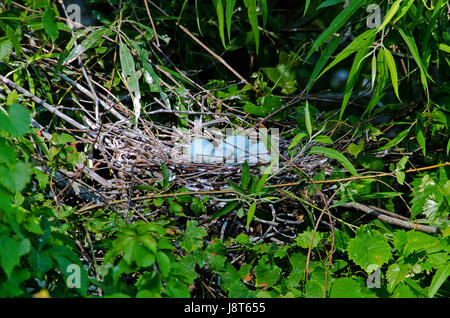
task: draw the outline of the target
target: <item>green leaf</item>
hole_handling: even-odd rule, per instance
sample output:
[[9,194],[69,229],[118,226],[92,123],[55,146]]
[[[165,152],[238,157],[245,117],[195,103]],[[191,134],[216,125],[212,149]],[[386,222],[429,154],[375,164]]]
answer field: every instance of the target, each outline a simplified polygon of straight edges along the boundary
[[168,277],[171,269],[171,263],[170,259],[165,252],[159,251],[156,255],[157,262],[158,264],[158,268],[160,271],[163,277]]
[[247,162],[244,162],[242,166],[241,182],[241,186],[243,189],[247,189],[248,186],[250,181],[250,171],[249,166]]
[[101,39],[101,37],[107,33],[107,31],[103,29],[101,29],[89,33],[83,41],[71,49],[66,58],[65,59],[66,63],[70,63],[74,60],[79,56],[89,49],[97,42]]
[[359,8],[365,4],[366,0],[352,0],[350,4],[341,11],[333,20],[328,28],[323,32],[319,36],[314,42],[310,50],[305,59],[308,60],[311,55],[331,36],[339,30],[343,25],[347,23],[350,18]]
[[362,33],[353,40],[345,49],[341,51],[325,69],[319,75],[316,80],[318,79],[325,73],[334,66],[346,58],[354,53],[356,53],[366,49],[372,44],[375,38],[376,34],[376,29],[371,29]]
[[310,0],[306,0],[304,11],[303,16],[305,16],[310,4]]
[[394,91],[400,102],[401,100],[398,91],[398,82],[396,66],[394,59],[391,53],[388,49],[384,48],[382,50],[384,54],[386,59],[385,60],[387,64],[391,76],[391,80],[394,90]]
[[30,131],[30,126],[31,122],[30,115],[27,110],[23,105],[19,104],[12,104],[9,108],[9,114],[7,115],[0,110],[0,125],[1,129],[7,132],[14,137],[19,137],[25,134]]
[[333,142],[331,138],[325,135],[319,135],[314,138],[314,141],[318,143],[333,144]]
[[387,13],[384,20],[377,30],[377,32],[381,31],[391,20],[395,15],[397,12],[399,8],[401,3],[404,0],[396,0],[390,8]]
[[216,212],[212,217],[212,219],[215,219],[220,217],[234,210],[239,205],[239,201],[233,201],[229,202],[223,207],[217,211]]
[[163,180],[163,187],[166,188],[168,187],[169,183],[169,173],[167,168],[163,162],[161,160],[161,165]]
[[12,274],[14,266],[19,265],[20,259],[20,244],[13,239],[5,235],[0,236],[0,262],[1,268],[8,277]]
[[361,288],[358,282],[351,278],[337,278],[333,283],[330,290],[330,298],[359,298],[363,297],[361,292]]
[[349,258],[351,259],[368,273],[374,270],[374,265],[380,267],[388,261],[391,256],[391,248],[379,232],[361,231],[357,233],[356,237],[350,240],[347,247]]
[[13,44],[10,39],[5,39],[0,41],[0,60],[5,60],[9,57],[12,52],[13,48]]
[[305,123],[307,131],[310,136],[312,135],[312,131],[311,120],[309,110],[309,105],[308,101],[306,101],[305,108]]
[[323,2],[315,9],[317,10],[327,7],[336,5],[336,4],[344,2],[346,0],[327,0]]
[[343,155],[337,151],[333,149],[317,146],[315,146],[310,149],[310,153],[318,154],[320,155],[324,155],[328,157],[339,161],[344,167],[346,169],[353,175],[354,175],[358,174],[355,168],[351,162]]
[[[298,246],[302,248],[308,249],[312,239],[313,234],[313,230],[306,230],[299,234],[298,234],[295,240],[297,245]],[[316,232],[314,236],[314,240],[312,244],[311,248],[313,248],[317,247],[321,240],[322,240],[323,234],[322,232]]]
[[439,49],[447,53],[450,53],[450,46],[443,43],[440,43],[438,46]]
[[248,16],[251,27],[255,42],[256,49],[256,53],[258,56],[259,46],[259,33],[258,26],[257,11],[256,0],[244,0],[244,3],[246,7],[248,12]]
[[[228,39],[230,42],[231,36],[231,31],[232,17],[234,9],[236,2],[236,0],[227,0],[226,3],[226,11],[225,15],[227,30]],[[217,11],[217,6],[216,9]]]
[[0,166],[0,184],[4,186],[4,187],[12,192],[17,192],[22,191],[25,186],[30,180],[31,168],[25,162],[19,161],[13,166],[9,168],[5,166]]
[[297,145],[303,138],[307,136],[307,134],[303,132],[301,132],[297,134],[293,139],[291,143],[288,148],[289,149],[291,149]]
[[57,25],[55,18],[55,13],[53,9],[53,6],[50,6],[46,8],[42,17],[42,22],[44,26],[45,31],[51,40],[54,41],[58,38],[59,34],[58,28]]
[[434,297],[434,296],[441,286],[447,279],[450,274],[450,264],[444,264],[446,265],[441,265],[437,270],[434,276],[430,286],[428,290],[428,295],[430,298]]
[[270,287],[274,285],[278,282],[281,272],[281,268],[269,261],[267,255],[264,255],[259,261],[257,265],[256,265],[254,269],[256,280],[256,286],[261,287]]
[[262,14],[263,20],[263,26],[265,29],[266,23],[267,25],[268,13],[268,8],[267,1],[265,0],[258,0],[259,6],[260,9]]
[[253,218],[256,208],[256,202],[253,202],[249,208],[247,216],[247,220],[246,227],[248,229]]
[[336,49],[340,43],[342,38],[342,34],[338,37],[333,37],[329,42],[325,49],[322,53],[319,58],[315,64],[313,71],[308,81],[307,88],[308,93],[316,78],[319,73],[323,68]]
[[350,143],[350,145],[348,146],[348,150],[356,159],[358,155],[364,148],[364,140],[361,140],[359,144],[360,145],[353,144],[355,143]]
[[124,75],[125,79],[129,76],[130,76],[134,77],[136,72],[135,69],[135,65],[133,57],[129,49],[125,43],[121,42],[119,48],[119,54],[122,71]]
[[397,28],[398,31],[408,46],[413,57],[415,61],[419,67],[421,76],[421,81],[427,97],[428,100],[429,98],[429,94],[427,81],[427,77],[429,77],[429,76],[425,67],[422,61],[418,50],[413,36],[410,32],[402,30],[401,28]]
[[[216,13],[218,18],[218,22],[219,34],[224,48],[226,47],[225,40],[224,27],[225,23],[224,14],[224,10],[222,0],[213,0],[214,7],[216,8]],[[228,27],[228,20],[227,22],[227,29]],[[230,24],[231,22],[231,16],[230,18]]]
[[407,276],[409,272],[408,266],[404,264],[395,263],[391,265],[390,265],[388,269],[386,275],[387,280],[388,278],[388,291],[393,291],[394,288],[400,283],[404,281]]
[[395,146],[403,140],[408,134],[410,130],[410,128],[408,128],[400,133],[393,139],[383,146],[377,149],[373,151],[376,152],[390,148]]
[[191,252],[202,247],[203,245],[203,237],[204,237],[208,234],[204,228],[200,226],[196,226],[199,224],[198,223],[197,221],[189,220],[187,223],[185,235],[183,241],[181,242],[181,246],[189,252]]

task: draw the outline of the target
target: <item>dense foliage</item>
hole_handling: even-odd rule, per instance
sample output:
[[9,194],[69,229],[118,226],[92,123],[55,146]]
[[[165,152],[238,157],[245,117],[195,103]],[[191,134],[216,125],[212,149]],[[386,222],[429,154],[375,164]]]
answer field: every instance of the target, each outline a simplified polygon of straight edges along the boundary
[[[449,297],[450,207],[449,125],[450,47],[449,2],[441,0],[384,0],[268,1],[264,0],[162,1],[90,0],[97,25],[70,30],[65,21],[62,7],[49,0],[3,1],[0,10],[0,297]],[[78,109],[87,108],[95,118],[95,99],[86,100],[64,76],[80,81],[88,77],[96,79],[91,90],[116,96],[130,111],[122,114],[138,126],[140,117],[176,128],[189,127],[189,111],[205,112],[204,121],[215,118],[209,113],[236,112],[253,124],[282,127],[282,137],[289,142],[288,158],[304,152],[329,158],[332,164],[311,175],[294,168],[300,182],[284,187],[272,184],[269,174],[252,175],[246,162],[242,166],[240,184],[229,182],[231,197],[212,192],[196,194],[175,187],[171,173],[163,163],[147,187],[138,188],[149,194],[145,209],[137,213],[130,204],[119,207],[113,203],[86,210],[80,192],[68,195],[71,184],[60,184],[61,173],[79,180],[95,149],[83,147],[83,133],[72,129],[58,112],[81,124],[87,120]],[[280,212],[297,212],[296,236],[281,240],[259,239],[270,224],[273,205]],[[216,223],[221,219],[243,224],[239,231],[223,235]],[[177,116],[151,112],[159,109],[178,110]],[[208,204],[214,195],[226,203],[219,206]],[[100,119],[105,122],[117,120],[105,112]],[[376,217],[375,211],[391,212],[390,216]],[[281,204],[289,198],[296,206]],[[373,213],[360,212],[369,206]]]

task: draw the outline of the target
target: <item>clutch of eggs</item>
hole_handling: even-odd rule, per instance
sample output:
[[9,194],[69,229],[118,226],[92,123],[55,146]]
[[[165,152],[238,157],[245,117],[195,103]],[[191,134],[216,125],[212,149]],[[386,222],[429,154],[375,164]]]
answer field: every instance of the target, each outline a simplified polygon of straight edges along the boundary
[[245,136],[236,135],[227,137],[225,140],[214,147],[212,143],[205,139],[196,139],[189,144],[189,154],[192,162],[201,163],[224,163],[228,164],[237,163],[242,163],[246,161],[249,163],[270,162],[271,158],[270,154],[265,145],[261,142],[253,143]]

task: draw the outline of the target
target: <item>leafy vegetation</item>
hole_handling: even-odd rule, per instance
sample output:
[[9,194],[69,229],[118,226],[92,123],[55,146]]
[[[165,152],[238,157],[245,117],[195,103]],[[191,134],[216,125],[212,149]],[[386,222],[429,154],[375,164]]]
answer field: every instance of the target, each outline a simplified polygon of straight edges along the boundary
[[[449,297],[450,208],[449,53],[450,42],[449,3],[443,0],[424,1],[400,0],[307,1],[225,0],[201,1],[135,1],[89,0],[96,25],[71,28],[66,24],[69,11],[49,0],[6,1],[0,5],[0,297],[9,297],[352,297]],[[273,173],[274,162],[257,173],[247,162],[228,173],[220,187],[193,189],[178,179],[208,184],[204,167],[193,174],[191,167],[175,168],[173,162],[161,160],[153,153],[141,158],[137,150],[148,135],[163,139],[172,129],[184,132],[197,120],[218,122],[218,128],[278,127],[285,147],[278,150],[280,169]],[[114,133],[116,144],[108,144],[107,133]],[[125,146],[121,141],[133,134],[134,140]],[[141,174],[140,165],[150,162],[150,168]],[[121,168],[124,161],[133,163],[130,170]]]

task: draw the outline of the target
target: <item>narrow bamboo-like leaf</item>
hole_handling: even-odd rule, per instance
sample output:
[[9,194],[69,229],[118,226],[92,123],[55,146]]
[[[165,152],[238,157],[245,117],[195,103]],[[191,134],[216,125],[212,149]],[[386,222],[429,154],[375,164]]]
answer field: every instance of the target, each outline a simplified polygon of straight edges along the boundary
[[253,35],[255,40],[256,52],[257,56],[258,55],[259,47],[259,34],[258,25],[256,5],[256,0],[245,0],[244,2],[247,8],[249,21],[251,26]]
[[364,116],[372,111],[383,95],[383,90],[385,86],[388,76],[388,71],[387,66],[385,60],[385,55],[383,52],[379,51],[377,57],[377,74],[378,72],[377,81],[377,85],[375,86],[375,90],[373,95],[363,115]]
[[256,208],[256,202],[253,202],[250,207],[248,211],[247,218],[246,228],[248,229],[251,222],[254,216],[254,215]]
[[395,15],[397,12],[399,8],[401,3],[404,0],[396,0],[390,8],[387,13],[384,20],[377,30],[377,32],[381,31],[391,20]]
[[402,141],[408,134],[410,130],[409,128],[400,133],[393,139],[385,145],[375,150],[375,152],[378,151],[380,151],[393,147]]
[[250,173],[249,166],[247,162],[244,162],[242,166],[241,184],[241,187],[244,189],[246,189],[248,186],[250,179]]
[[429,77],[429,76],[420,57],[419,51],[418,50],[413,36],[409,33],[407,33],[400,28],[396,28],[408,46],[413,57],[415,61],[419,67],[421,76],[421,81],[427,97],[428,100],[429,98],[429,94],[427,81],[427,77]]
[[428,295],[430,298],[434,297],[434,296],[441,286],[447,279],[450,274],[450,264],[445,264],[447,265],[441,265],[437,270],[434,276],[428,291]]
[[288,148],[289,149],[291,149],[297,145],[303,138],[307,136],[307,134],[303,132],[301,132],[297,134],[293,139],[291,143]]
[[312,47],[304,60],[308,60],[311,55],[331,36],[335,33],[346,23],[347,23],[350,18],[359,8],[365,4],[366,0],[352,0],[350,4],[341,11],[333,20],[328,28],[323,32],[319,36],[315,41],[312,46]]
[[336,49],[340,42],[342,38],[342,35],[338,36],[340,37],[335,37],[331,39],[323,52],[320,56],[318,60],[315,64],[315,66],[312,72],[307,85],[307,91],[309,91],[319,73],[323,68]]
[[163,186],[164,188],[168,186],[169,182],[169,173],[167,168],[163,162],[161,162],[162,173],[163,179]]
[[218,23],[219,35],[221,39],[224,48],[226,47],[225,40],[225,36],[224,29],[225,25],[224,10],[222,0],[213,0],[213,3],[215,7],[217,16],[218,18]]
[[340,121],[342,118],[345,110],[352,93],[354,87],[359,76],[360,71],[362,67],[363,62],[370,47],[366,47],[359,51],[356,55],[349,73],[345,89],[343,101],[341,106],[340,117]]
[[239,201],[233,201],[229,202],[223,207],[217,211],[216,212],[212,217],[212,219],[215,219],[220,217],[232,211],[240,205]]
[[126,44],[122,43],[121,43],[119,47],[119,54],[122,71],[125,77],[132,76],[136,75],[135,74],[135,64],[131,53],[129,49]]
[[265,0],[258,0],[259,5],[261,9],[263,20],[263,27],[265,27],[267,22],[268,16],[268,10],[267,1]]
[[306,101],[305,110],[305,123],[307,131],[310,136],[312,135],[312,129],[310,116],[309,109],[309,105],[308,101]]
[[394,21],[394,25],[399,20],[407,13],[414,1],[415,0],[408,0],[406,3],[406,1],[402,3],[401,7],[399,8],[399,12],[395,20]]
[[324,155],[327,157],[334,159],[340,162],[344,167],[346,169],[353,175],[355,175],[358,173],[353,165],[344,155],[333,149],[317,146],[310,148],[310,153]]
[[227,0],[226,3],[226,8],[225,15],[227,30],[228,39],[230,42],[231,38],[231,30],[232,16],[234,11],[235,3],[236,5],[236,0]]
[[422,149],[422,152],[425,158],[426,155],[426,142],[424,134],[424,127],[421,115],[419,114],[417,115],[416,134],[416,138],[419,145]]
[[375,87],[375,83],[377,68],[376,57],[375,53],[372,57],[371,68],[371,90]]
[[344,0],[327,0],[323,2],[315,9],[317,10],[327,7],[336,5],[337,4],[346,1]]
[[259,193],[264,187],[264,185],[271,171],[274,164],[273,160],[272,162],[265,170],[263,174],[259,180],[258,181],[255,188],[255,193]]
[[343,50],[337,55],[334,59],[319,75],[316,80],[318,79],[326,72],[334,66],[352,54],[366,48],[372,44],[376,34],[376,29],[371,29],[364,32],[358,36]]
[[310,4],[310,0],[306,0],[304,11],[303,16],[305,16]]
[[382,50],[385,56],[385,59],[390,73],[392,85],[393,85],[394,91],[398,99],[401,101],[398,91],[398,82],[397,71],[395,61],[391,53],[388,49],[384,48]]
[[440,43],[438,47],[441,50],[447,53],[450,53],[450,46],[443,43]]

